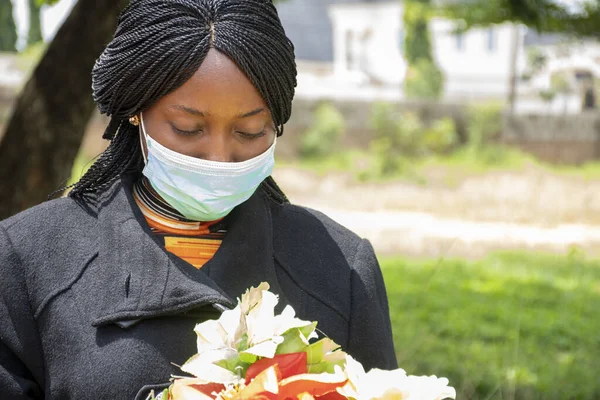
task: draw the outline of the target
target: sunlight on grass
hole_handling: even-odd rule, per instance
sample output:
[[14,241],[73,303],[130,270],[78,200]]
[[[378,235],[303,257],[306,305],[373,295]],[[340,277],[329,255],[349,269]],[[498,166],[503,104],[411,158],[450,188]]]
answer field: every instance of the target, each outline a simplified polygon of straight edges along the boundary
[[384,177],[369,173],[369,169],[376,165],[378,161],[367,151],[354,149],[341,151],[325,157],[278,161],[279,165],[285,167],[297,167],[323,176],[329,172],[345,172],[350,173],[359,181],[382,182],[397,180],[403,180],[423,185],[427,184],[433,172],[439,171],[443,177],[442,182],[449,187],[454,187],[469,177],[482,175],[492,172],[515,172],[522,171],[528,167],[534,167],[556,175],[591,180],[600,179],[600,162],[593,162],[578,166],[554,165],[542,162],[531,155],[514,148],[499,145],[489,147],[476,151],[468,147],[462,148],[448,155],[434,155],[418,159],[407,159],[405,168],[393,175]]
[[31,71],[37,64],[44,54],[47,48],[47,44],[43,42],[39,42],[31,45],[18,54],[18,56],[15,62],[16,67],[21,70],[27,72]]
[[457,390],[459,399],[540,399],[551,400],[600,398],[600,380],[596,379],[600,366],[600,341],[598,334],[600,330],[598,282],[600,278],[600,260],[589,260],[576,251],[564,256],[521,252],[495,253],[480,261],[450,260],[417,260],[401,258],[382,258],[382,268],[386,282],[399,365],[412,374],[436,374],[448,377]]

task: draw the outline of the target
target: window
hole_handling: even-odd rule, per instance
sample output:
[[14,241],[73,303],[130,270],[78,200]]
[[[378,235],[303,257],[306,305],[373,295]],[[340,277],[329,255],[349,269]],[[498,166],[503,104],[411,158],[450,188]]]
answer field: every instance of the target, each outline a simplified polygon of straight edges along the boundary
[[350,30],[346,32],[346,64],[348,69],[350,70],[354,69],[355,65],[354,49],[355,45],[355,41],[354,32]]
[[401,30],[403,29],[399,30],[398,37],[399,43],[398,43],[401,54],[402,53],[404,52],[405,38],[405,34],[403,30]]
[[486,35],[487,37],[487,48],[488,52],[495,52],[496,48],[496,37],[494,28],[489,28]]
[[456,44],[456,46],[457,50],[462,51],[464,50],[464,34],[459,32],[455,34]]

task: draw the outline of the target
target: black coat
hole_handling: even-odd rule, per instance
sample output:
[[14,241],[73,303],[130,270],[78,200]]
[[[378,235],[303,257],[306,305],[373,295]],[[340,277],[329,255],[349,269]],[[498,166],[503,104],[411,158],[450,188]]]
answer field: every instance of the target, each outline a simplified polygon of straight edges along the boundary
[[168,384],[171,375],[182,373],[170,363],[181,365],[196,352],[194,325],[208,318],[218,318],[220,309],[236,306],[235,299],[247,288],[266,280],[280,297],[280,305],[292,304],[299,318],[318,321],[318,328],[364,364],[365,368],[396,368],[386,292],[372,245],[320,213],[296,205],[277,205],[260,190],[228,216],[228,233],[214,257],[200,270],[166,251],[151,233],[131,194],[132,179],[125,177],[103,195],[94,209],[85,209],[68,197],[47,202],[0,222],[0,399],[127,399],[146,398],[150,385]]

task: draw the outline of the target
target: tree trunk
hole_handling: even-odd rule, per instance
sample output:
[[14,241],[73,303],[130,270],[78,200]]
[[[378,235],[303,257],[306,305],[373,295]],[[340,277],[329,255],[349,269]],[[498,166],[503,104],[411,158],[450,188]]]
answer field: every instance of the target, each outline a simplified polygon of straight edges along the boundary
[[90,119],[95,107],[91,94],[91,71],[96,60],[112,37],[120,10],[128,4],[128,0],[79,0],[60,29],[16,101],[13,113],[0,146],[0,201],[0,220],[44,201],[50,193],[60,188],[70,176],[70,171],[80,145],[87,124]]
[[17,34],[16,27],[13,16],[13,6],[11,0],[0,0],[0,51],[12,52],[16,51]]
[[520,29],[519,25],[515,25],[512,27],[513,31],[512,39],[509,72],[509,89],[508,100],[510,115],[514,114],[516,105],[517,98],[518,84],[518,57],[520,48],[519,44],[521,39]]
[[42,41],[43,37],[42,36],[40,16],[40,6],[38,6],[36,0],[29,0],[29,16],[30,26],[27,41],[28,45],[34,44]]

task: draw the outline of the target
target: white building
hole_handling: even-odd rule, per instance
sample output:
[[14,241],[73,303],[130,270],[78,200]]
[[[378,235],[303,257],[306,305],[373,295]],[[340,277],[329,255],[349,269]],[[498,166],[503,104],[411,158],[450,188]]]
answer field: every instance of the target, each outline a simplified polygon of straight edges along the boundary
[[526,68],[526,58],[523,44],[526,31],[525,27],[507,23],[486,28],[473,28],[461,34],[456,34],[457,22],[437,18],[431,21],[430,28],[431,32],[434,57],[445,78],[445,97],[450,98],[464,98],[468,99],[481,98],[507,98],[513,74],[520,78]]
[[585,102],[585,97],[591,94],[594,102],[598,104],[597,98],[600,79],[600,42],[592,39],[578,40],[556,35],[539,35],[531,33],[526,39],[526,45],[528,49],[538,51],[545,59],[545,65],[538,71],[533,71],[530,84],[533,94],[552,89],[556,90],[553,84],[553,77],[560,75],[568,86],[566,92],[560,93],[555,93],[555,98],[545,106],[551,112],[577,113],[581,111]]
[[[299,95],[320,97],[352,97],[386,99],[398,99],[402,97],[401,87],[407,71],[407,64],[403,54],[404,41],[403,6],[401,1],[318,0],[320,4],[312,4],[315,0],[289,0],[279,6],[283,24],[297,46],[300,60],[313,59],[310,63],[300,62]],[[438,18],[431,21],[430,26],[433,55],[445,78],[445,98],[452,99],[507,98],[513,69],[518,77],[526,70],[526,58],[523,44],[526,28],[511,24],[504,24],[484,29],[472,29],[462,34],[455,34],[458,22]],[[300,26],[297,17],[299,12],[311,22],[310,26]],[[321,15],[326,8],[329,19],[327,27]],[[317,31],[319,39],[309,41],[310,35],[316,35]],[[322,45],[330,42],[332,47],[325,49]],[[324,74],[329,63],[330,75]],[[516,45],[516,63],[513,52]],[[313,67],[320,72],[313,74]]]

